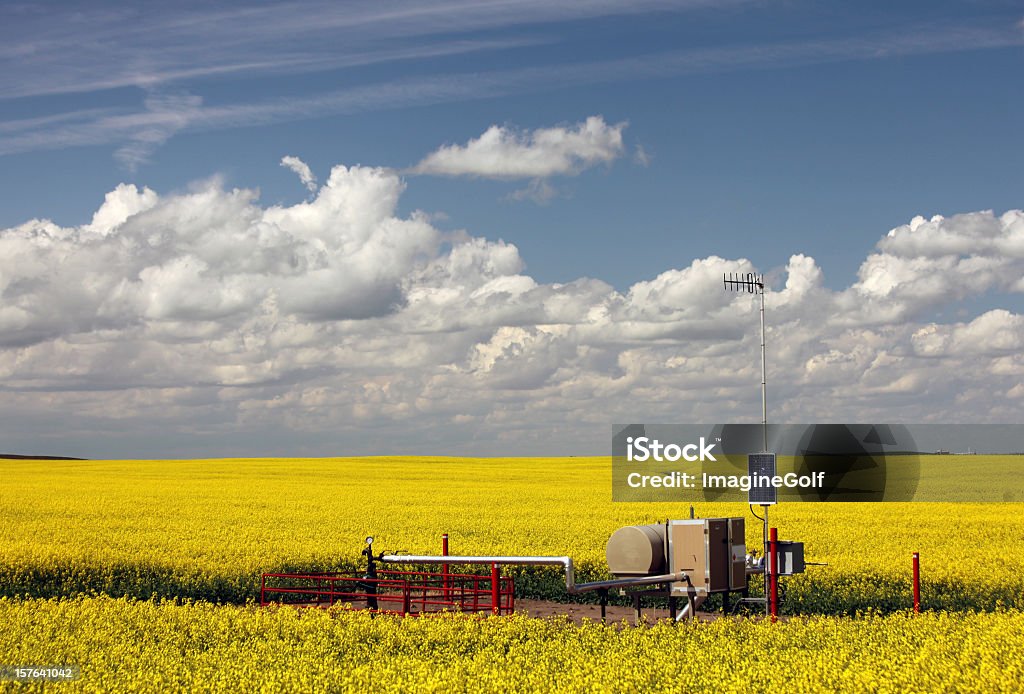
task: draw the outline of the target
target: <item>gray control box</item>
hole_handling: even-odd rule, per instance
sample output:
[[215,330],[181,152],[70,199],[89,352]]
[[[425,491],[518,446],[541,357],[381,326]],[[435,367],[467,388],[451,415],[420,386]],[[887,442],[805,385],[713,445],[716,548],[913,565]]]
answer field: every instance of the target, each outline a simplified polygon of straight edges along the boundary
[[804,549],[804,543],[791,541],[777,541],[777,559],[778,575],[791,575],[805,572]]

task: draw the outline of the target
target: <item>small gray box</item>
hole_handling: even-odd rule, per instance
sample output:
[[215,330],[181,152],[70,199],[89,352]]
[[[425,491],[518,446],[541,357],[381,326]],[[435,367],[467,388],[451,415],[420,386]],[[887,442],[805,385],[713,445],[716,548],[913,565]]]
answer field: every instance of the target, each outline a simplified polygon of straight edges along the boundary
[[777,561],[778,575],[791,575],[805,572],[804,551],[804,543],[791,541],[777,541]]

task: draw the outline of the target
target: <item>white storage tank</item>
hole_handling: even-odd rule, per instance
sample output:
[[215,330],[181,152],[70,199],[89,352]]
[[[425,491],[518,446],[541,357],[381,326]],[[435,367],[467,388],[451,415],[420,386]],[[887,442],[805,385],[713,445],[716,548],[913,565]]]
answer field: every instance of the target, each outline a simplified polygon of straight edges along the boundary
[[667,572],[666,551],[666,526],[662,525],[624,526],[613,533],[606,546],[606,559],[611,573],[617,577],[622,578],[663,574]]

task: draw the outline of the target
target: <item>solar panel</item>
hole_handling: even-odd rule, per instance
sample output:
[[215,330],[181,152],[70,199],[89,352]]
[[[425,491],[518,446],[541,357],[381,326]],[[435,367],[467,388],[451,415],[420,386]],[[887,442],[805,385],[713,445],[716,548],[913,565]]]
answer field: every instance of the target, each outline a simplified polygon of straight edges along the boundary
[[776,474],[776,456],[772,453],[748,454],[748,473],[751,479],[751,485],[748,494],[748,503],[754,505],[771,505],[777,503],[777,488],[769,483],[765,484],[764,477],[773,478]]

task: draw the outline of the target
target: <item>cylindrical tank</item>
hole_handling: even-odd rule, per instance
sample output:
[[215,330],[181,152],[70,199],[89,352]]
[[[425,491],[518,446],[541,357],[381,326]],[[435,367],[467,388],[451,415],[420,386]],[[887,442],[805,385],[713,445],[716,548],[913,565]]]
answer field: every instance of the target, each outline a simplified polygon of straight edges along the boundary
[[611,573],[618,577],[630,577],[665,574],[667,570],[665,557],[666,529],[664,525],[624,526],[613,533],[606,546],[606,558]]

